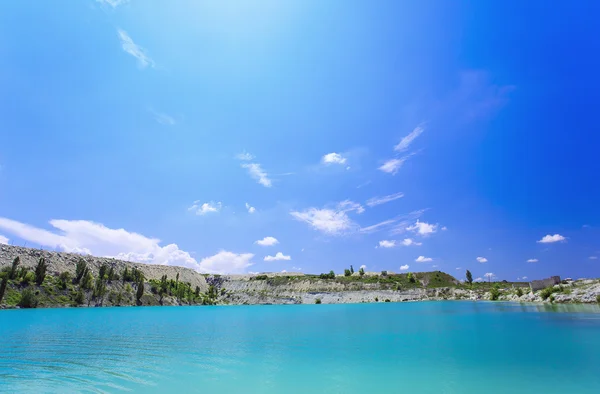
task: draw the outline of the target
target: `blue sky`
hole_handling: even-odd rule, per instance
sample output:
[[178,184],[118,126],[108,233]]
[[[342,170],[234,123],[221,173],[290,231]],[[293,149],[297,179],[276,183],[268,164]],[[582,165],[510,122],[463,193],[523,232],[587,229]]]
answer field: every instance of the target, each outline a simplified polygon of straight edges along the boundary
[[315,1],[178,2],[117,1],[43,2],[26,0],[0,3],[0,242],[122,258],[149,263],[183,265],[207,272],[301,271],[315,273],[366,265],[368,271],[423,271],[441,269],[462,279],[466,268],[482,279],[491,272],[498,279],[537,278],[556,274],[575,277],[600,276],[600,190],[599,121],[596,108],[599,99],[600,29],[594,17],[600,9],[597,2],[481,2]]

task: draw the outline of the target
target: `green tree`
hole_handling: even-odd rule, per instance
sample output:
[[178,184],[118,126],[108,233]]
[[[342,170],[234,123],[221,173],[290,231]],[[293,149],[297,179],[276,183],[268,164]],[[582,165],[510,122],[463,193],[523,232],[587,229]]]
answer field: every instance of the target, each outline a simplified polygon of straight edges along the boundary
[[87,265],[87,264],[83,259],[79,259],[79,260],[76,265],[76,269],[75,276],[73,280],[74,285],[75,284],[79,284],[86,274],[87,270],[88,270]]
[[355,273],[354,272],[353,266],[351,264],[350,269],[351,274]]
[[128,267],[125,267],[125,268],[122,273],[122,278],[124,284],[127,281],[129,281],[129,276]]
[[0,303],[1,305],[2,301],[7,285],[8,281],[8,276],[4,276],[1,281],[0,284]]
[[115,273],[114,266],[111,265],[107,275],[108,275],[108,282],[111,283],[115,278]]
[[410,272],[407,274],[407,278],[410,283],[416,283],[416,278],[412,272]]
[[388,274],[386,270],[382,270],[384,271],[381,271],[381,276],[387,276]]
[[197,298],[198,298],[200,294],[200,290],[199,286],[196,286],[194,295],[196,299]]
[[33,272],[29,271],[25,271],[25,275],[21,278],[21,284],[27,286],[34,282],[35,280],[35,275]]
[[138,305],[141,305],[141,299],[144,293],[144,282],[142,282],[140,281],[137,285],[136,299]]
[[352,274],[350,269],[345,269],[344,272],[344,276],[349,277],[347,276],[351,276],[351,274]]
[[329,279],[335,279],[335,274],[333,270],[331,270],[328,275]]
[[[104,263],[100,266],[99,271],[99,278],[103,280],[105,279],[108,279],[108,265],[105,263]],[[106,278],[105,277],[106,275]]]
[[92,288],[93,284],[93,276],[90,270],[86,267],[83,278],[82,277],[81,283],[81,287],[86,290],[88,290]]
[[82,288],[80,287],[74,298],[74,303],[77,305],[81,305],[83,304],[85,300],[85,296]]
[[43,282],[45,278],[48,265],[47,264],[44,257],[41,257],[38,262],[35,269],[35,281],[38,286],[40,286]]
[[97,300],[99,300],[99,304],[102,305],[103,303],[104,296],[106,293],[106,286],[105,282],[102,277],[99,276],[96,280],[96,281],[93,292],[93,298]]
[[316,298],[318,299],[315,299],[315,304],[321,304],[322,303],[320,298]]
[[521,287],[517,287],[516,294],[519,298],[520,297],[523,295],[523,291],[522,291]]
[[362,266],[359,270],[359,274],[361,277],[365,275],[364,267],[363,269]]
[[473,280],[473,278],[471,272],[468,270],[466,270],[466,282],[470,285],[472,284]]
[[17,267],[20,263],[20,258],[17,256],[13,261],[9,275],[9,279],[13,280],[16,279],[17,275]]

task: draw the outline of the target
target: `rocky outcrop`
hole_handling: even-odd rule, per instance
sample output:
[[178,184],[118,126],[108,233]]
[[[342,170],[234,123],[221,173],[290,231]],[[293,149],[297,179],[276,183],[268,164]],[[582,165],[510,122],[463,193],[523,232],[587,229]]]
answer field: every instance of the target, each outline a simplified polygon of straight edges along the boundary
[[193,270],[188,268],[162,265],[151,265],[131,262],[109,258],[96,257],[92,256],[50,251],[6,245],[0,245],[0,269],[4,266],[11,265],[15,257],[19,257],[22,266],[34,268],[40,258],[44,257],[48,264],[48,273],[56,275],[66,271],[74,275],[77,262],[82,258],[87,264],[93,273],[97,273],[102,264],[107,264],[114,267],[116,272],[122,272],[127,266],[130,270],[133,266],[142,271],[147,279],[159,279],[166,274],[169,279],[175,279],[178,273],[180,282],[189,282],[192,288],[199,287],[201,292],[206,292],[208,287],[204,276]]

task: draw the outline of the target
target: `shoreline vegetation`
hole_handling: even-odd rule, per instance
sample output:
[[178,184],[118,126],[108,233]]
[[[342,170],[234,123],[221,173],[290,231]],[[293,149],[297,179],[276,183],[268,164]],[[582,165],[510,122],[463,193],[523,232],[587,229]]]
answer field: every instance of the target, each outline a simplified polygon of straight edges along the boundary
[[527,282],[474,282],[468,270],[463,281],[441,271],[398,274],[384,271],[376,273],[362,270],[355,272],[352,266],[339,275],[332,271],[318,275],[295,273],[266,273],[254,275],[223,275],[201,274],[183,267],[149,265],[105,258],[4,245],[0,246],[0,308],[90,307],[115,306],[291,304],[309,304],[422,301],[427,300],[480,300],[549,303],[600,303],[600,279],[564,280],[559,284],[533,292]]

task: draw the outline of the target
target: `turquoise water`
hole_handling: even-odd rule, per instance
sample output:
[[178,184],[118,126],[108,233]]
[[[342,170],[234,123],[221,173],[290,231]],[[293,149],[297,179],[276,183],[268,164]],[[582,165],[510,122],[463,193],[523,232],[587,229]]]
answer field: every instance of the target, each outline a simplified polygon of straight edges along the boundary
[[600,393],[600,308],[592,306],[567,309],[484,302],[420,302],[340,305],[120,308],[22,310],[0,311],[0,392],[121,392],[296,393],[591,393]]

